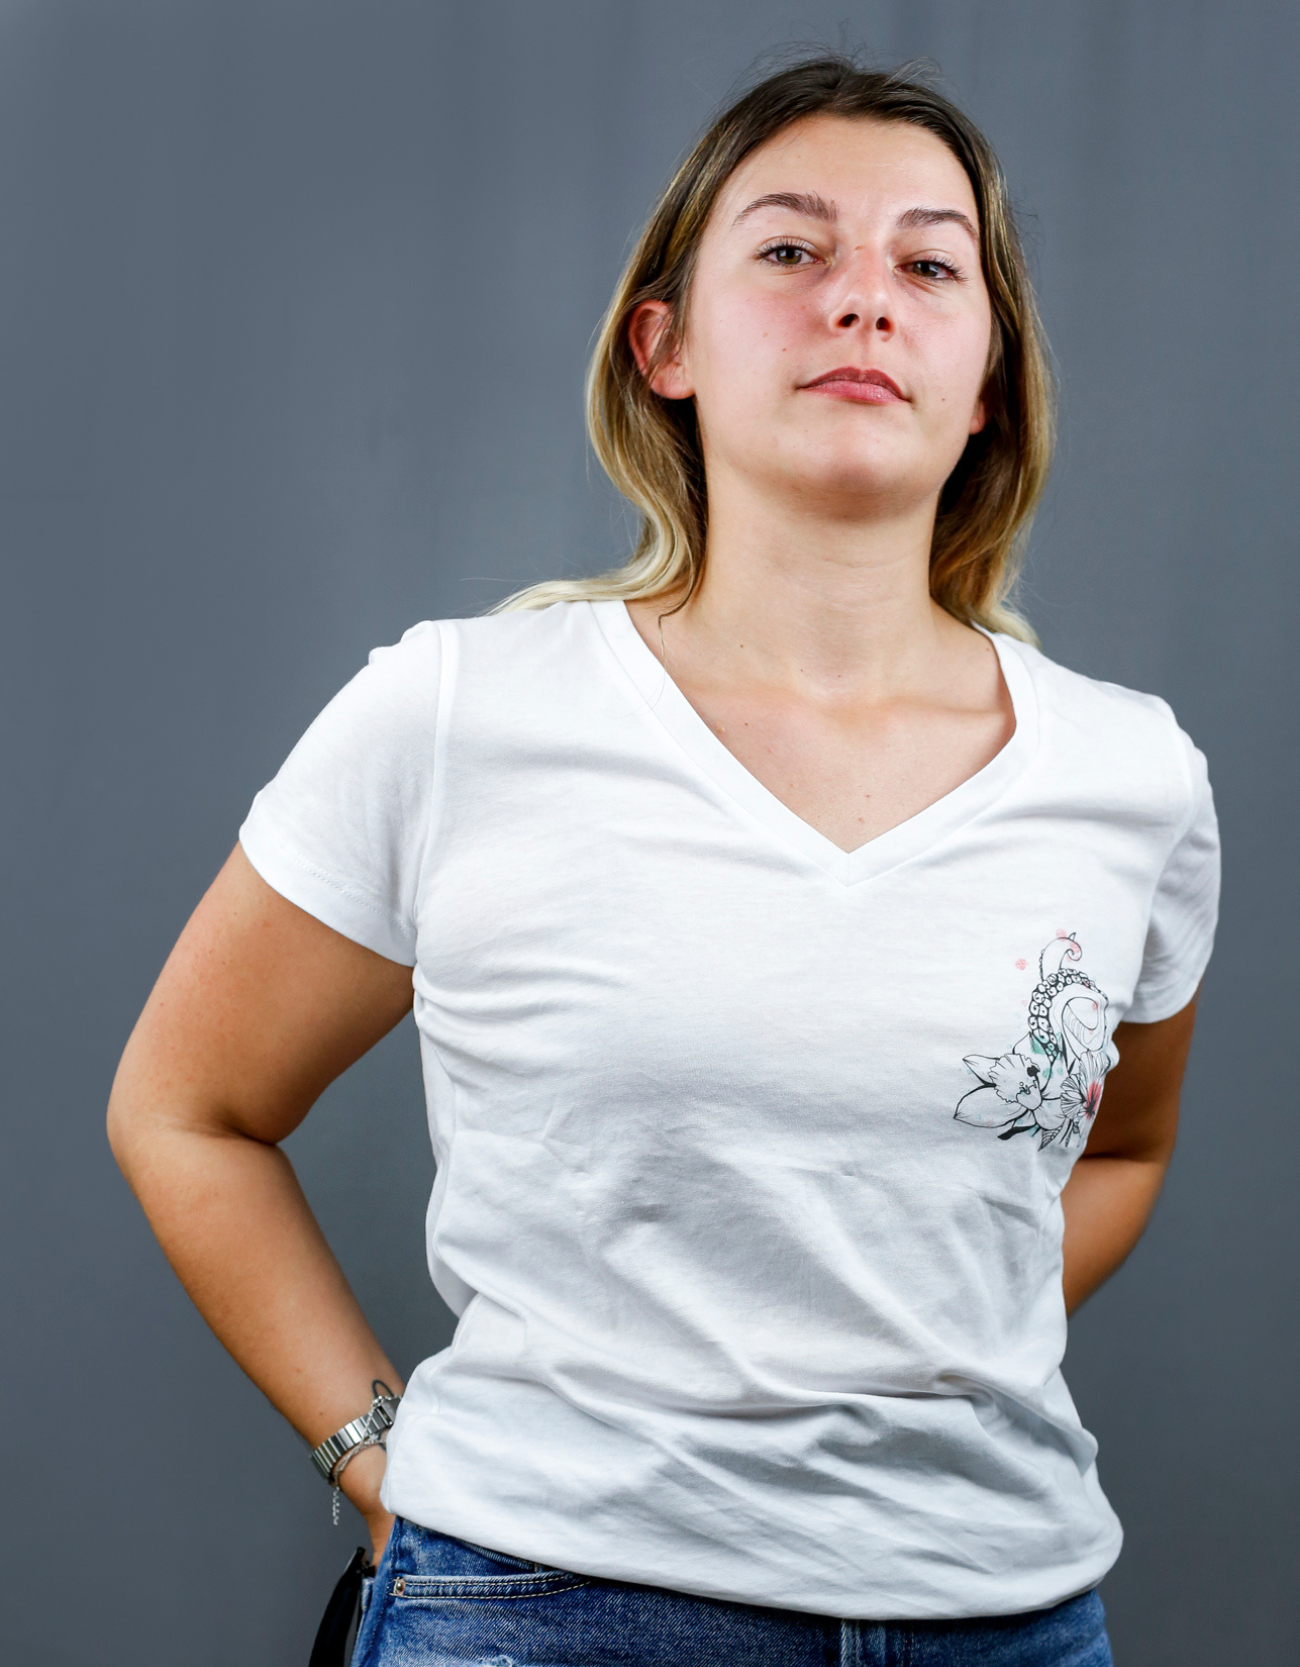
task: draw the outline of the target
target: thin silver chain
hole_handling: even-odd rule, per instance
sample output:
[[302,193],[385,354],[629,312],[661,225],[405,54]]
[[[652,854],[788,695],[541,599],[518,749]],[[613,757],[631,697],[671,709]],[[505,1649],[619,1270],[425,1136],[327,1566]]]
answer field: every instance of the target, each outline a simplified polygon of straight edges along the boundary
[[[338,1479],[354,1456],[364,1448],[376,1446],[386,1449],[385,1433],[367,1437],[350,1448],[339,1458],[331,1473],[332,1496],[331,1503],[333,1527],[338,1528],[340,1521],[339,1503],[342,1490]],[[370,1407],[366,1416],[372,1416],[380,1404],[393,1400],[393,1395],[386,1385],[375,1379],[371,1389],[376,1391]]]

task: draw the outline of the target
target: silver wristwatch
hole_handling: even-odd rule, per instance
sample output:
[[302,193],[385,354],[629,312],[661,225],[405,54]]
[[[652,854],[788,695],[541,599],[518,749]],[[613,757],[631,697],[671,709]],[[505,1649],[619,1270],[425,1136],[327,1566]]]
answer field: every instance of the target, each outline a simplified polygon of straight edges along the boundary
[[380,1379],[371,1383],[374,1394],[370,1409],[364,1414],[350,1421],[311,1451],[311,1458],[322,1477],[333,1486],[337,1467],[346,1454],[363,1445],[382,1445],[384,1437],[395,1421],[395,1411],[401,1397],[395,1394]]

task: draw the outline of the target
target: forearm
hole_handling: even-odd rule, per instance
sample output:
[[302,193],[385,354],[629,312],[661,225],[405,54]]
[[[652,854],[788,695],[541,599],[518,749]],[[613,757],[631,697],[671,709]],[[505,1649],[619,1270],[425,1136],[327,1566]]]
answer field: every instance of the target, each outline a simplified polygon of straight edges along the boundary
[[314,1445],[369,1406],[372,1380],[379,1377],[397,1391],[401,1387],[313,1216],[287,1157],[278,1147],[239,1134],[202,1131],[157,1118],[117,1128],[114,1150],[173,1268],[219,1340],[283,1415]]
[[1061,1197],[1064,1212],[1063,1281],[1067,1312],[1072,1312],[1123,1263],[1138,1241],[1154,1208],[1168,1165],[1168,1157],[1141,1159],[1109,1155],[1090,1156],[1086,1153],[1078,1161]]
[[[369,1409],[376,1377],[400,1393],[398,1376],[375,1338],[317,1224],[279,1142],[299,1126],[323,1090],[411,1011],[411,970],[349,940],[285,899],[264,881],[236,846],[168,958],[122,1056],[109,1101],[108,1134],[115,1154],[176,1273],[218,1338],[285,1417],[314,1445]],[[343,1468],[341,1486],[366,1517],[377,1556],[392,1520],[377,1502],[385,1455],[365,1448]]]

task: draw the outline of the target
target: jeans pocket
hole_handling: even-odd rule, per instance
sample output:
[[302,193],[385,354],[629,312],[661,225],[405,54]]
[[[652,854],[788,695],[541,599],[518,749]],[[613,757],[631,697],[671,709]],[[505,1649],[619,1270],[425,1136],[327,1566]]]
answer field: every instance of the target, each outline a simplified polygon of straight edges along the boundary
[[394,1572],[386,1587],[386,1595],[403,1607],[425,1601],[453,1598],[472,1601],[519,1599],[551,1595],[576,1589],[591,1583],[588,1576],[557,1569],[536,1568],[528,1570],[487,1574],[446,1574],[434,1575]]
[[399,1520],[375,1581],[369,1610],[362,1625],[355,1667],[391,1667],[423,1660],[532,1662],[565,1659],[563,1639],[577,1622],[590,1588],[600,1585],[587,1575],[550,1567]]
[[400,1536],[395,1530],[391,1556],[378,1573],[385,1596],[401,1604],[451,1597],[466,1599],[510,1598],[514,1599],[546,1595],[588,1584],[590,1577],[550,1566],[436,1531],[402,1522]]

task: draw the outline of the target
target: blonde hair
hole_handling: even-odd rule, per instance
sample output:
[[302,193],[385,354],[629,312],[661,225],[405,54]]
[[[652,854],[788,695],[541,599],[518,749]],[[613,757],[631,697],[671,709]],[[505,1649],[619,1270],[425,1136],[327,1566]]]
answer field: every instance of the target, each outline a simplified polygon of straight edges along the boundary
[[798,62],[761,81],[714,120],[668,184],[636,246],[601,325],[587,376],[586,408],[590,444],[616,487],[641,512],[642,525],[633,553],[623,565],[598,576],[538,583],[502,601],[497,609],[542,608],[562,600],[654,598],[685,589],[683,603],[696,591],[703,573],[707,528],[707,488],[693,400],[666,400],[652,392],[632,353],[627,328],[636,306],[649,299],[668,303],[673,321],[658,345],[661,359],[678,341],[702,233],[723,185],[746,156],[791,124],[817,114],[910,123],[936,134],[964,166],[978,205],[982,263],[993,319],[984,395],[986,423],[971,439],[940,495],[931,551],[930,586],[932,597],[957,619],[1034,642],[1033,630],[1007,599],[1018,577],[1030,521],[1047,479],[1053,444],[1053,398],[1043,336],[1002,170],[988,142],[962,111],[907,70],[872,71],[838,54]]

